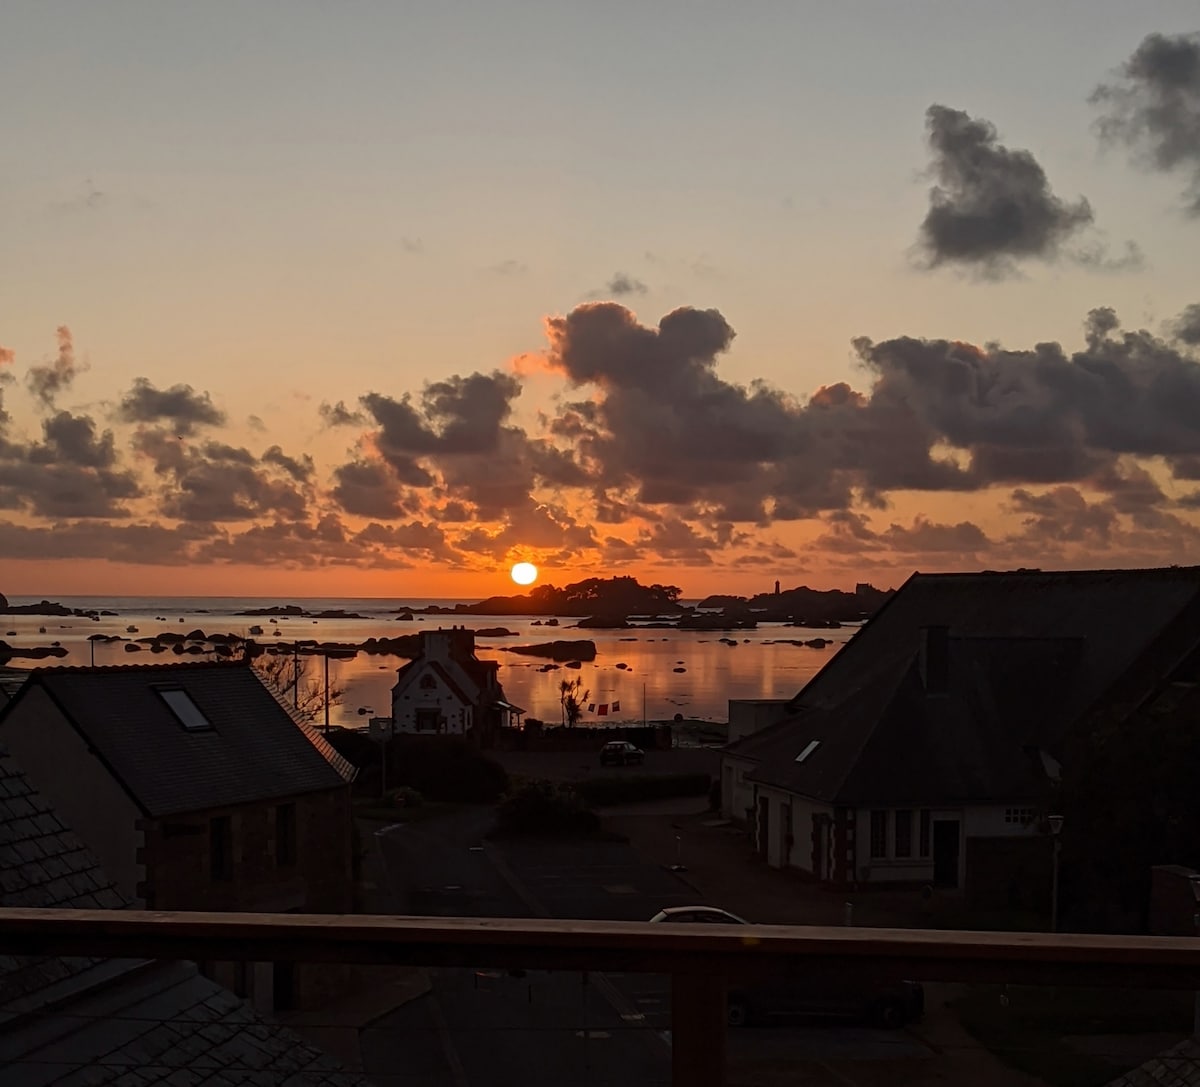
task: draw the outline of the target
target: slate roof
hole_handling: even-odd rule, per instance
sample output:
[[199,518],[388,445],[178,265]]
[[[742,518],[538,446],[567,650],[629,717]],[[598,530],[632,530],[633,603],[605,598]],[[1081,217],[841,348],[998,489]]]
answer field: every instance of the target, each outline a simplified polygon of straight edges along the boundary
[[[914,575],[794,699],[785,720],[730,744],[727,753],[755,762],[748,779],[830,803],[923,804],[1034,800],[1045,792],[1046,780],[1038,751],[1056,752],[1065,732],[1184,610],[1200,601],[1200,567],[1162,570]],[[918,658],[926,626],[949,628],[949,682],[945,695],[926,695]],[[802,763],[794,760],[812,739],[822,742]]]
[[[35,669],[17,697],[0,711],[0,727],[9,727],[29,690],[41,687],[82,735],[145,814],[153,817],[224,807],[339,787],[354,779],[354,767],[334,751],[313,727],[297,722],[248,666],[240,663],[208,663]],[[157,691],[162,688],[183,689],[211,724],[211,729],[187,731]]]
[[[199,975],[194,963],[0,955],[0,1081],[7,1087],[99,1086],[140,1087],[161,1083],[194,1087],[224,1087],[251,1082],[268,1087],[368,1087],[363,1077],[343,1071],[338,1062],[286,1029],[265,1021],[231,993]],[[86,847],[43,800],[8,753],[0,747],[0,906],[32,908],[122,908],[125,904]]]
[[[233,994],[200,975],[191,963],[162,963],[143,973],[132,973],[80,999],[20,1034],[0,1034],[0,1062],[5,1087],[177,1087],[232,1087],[251,1083],[261,1087],[370,1087],[365,1077],[344,1070],[340,1063],[286,1028],[265,1021]],[[60,1033],[67,1023],[73,1028],[65,1037]]]
[[1200,1087],[1200,1041],[1192,1038],[1184,1041],[1110,1082],[1106,1087]]
[[[33,788],[7,752],[0,748],[0,906],[11,908],[122,908],[125,903],[92,854]],[[95,959],[0,955],[0,1022],[20,1013],[51,991],[61,991],[101,962]]]

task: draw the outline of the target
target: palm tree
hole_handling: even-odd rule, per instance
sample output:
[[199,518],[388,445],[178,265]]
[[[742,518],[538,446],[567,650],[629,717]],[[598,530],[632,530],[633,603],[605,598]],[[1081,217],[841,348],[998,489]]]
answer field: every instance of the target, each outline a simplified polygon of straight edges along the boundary
[[563,724],[568,727],[574,727],[582,716],[584,711],[583,707],[590,695],[590,691],[582,690],[582,681],[579,676],[573,679],[560,681],[560,700]]

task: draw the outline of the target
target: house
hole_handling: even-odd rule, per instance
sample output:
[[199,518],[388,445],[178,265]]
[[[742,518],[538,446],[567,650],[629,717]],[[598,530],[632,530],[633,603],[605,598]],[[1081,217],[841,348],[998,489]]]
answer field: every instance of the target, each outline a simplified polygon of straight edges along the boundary
[[755,699],[729,699],[728,704],[728,742],[732,742],[769,726],[787,716],[791,699]]
[[474,633],[470,630],[455,627],[423,632],[420,655],[398,670],[396,683],[392,692],[392,717],[371,721],[377,739],[393,734],[445,735],[469,737],[483,746],[490,746],[497,729],[516,723],[525,711],[507,702],[498,678],[499,663],[479,660],[475,655]]
[[758,850],[770,866],[794,868],[832,886],[940,886],[965,890],[969,899],[1037,906],[1020,898],[1047,896],[1053,854],[1043,819],[1054,807],[1067,740],[1103,716],[1125,718],[1170,689],[1190,689],[1200,674],[1200,567],[1153,570],[915,575],[793,699],[783,720],[726,747],[722,765],[723,812],[748,826]]
[[[233,992],[202,976],[194,963],[3,954],[0,958],[0,1066],[6,1087],[52,1087],[81,1083],[173,1082],[220,1085],[244,1082],[247,1074],[266,1087],[304,1082],[334,1087],[368,1087],[367,1082],[289,1030],[262,1018]],[[126,903],[91,852],[44,799],[8,753],[0,747],[0,907],[122,909]]]
[[[83,837],[126,900],[148,909],[351,913],[353,906],[353,837],[350,790],[355,771],[313,728],[295,720],[245,663],[217,663],[37,669],[0,713],[0,740],[38,784],[43,795]],[[272,984],[276,1007],[292,1002],[293,974],[281,963]]]

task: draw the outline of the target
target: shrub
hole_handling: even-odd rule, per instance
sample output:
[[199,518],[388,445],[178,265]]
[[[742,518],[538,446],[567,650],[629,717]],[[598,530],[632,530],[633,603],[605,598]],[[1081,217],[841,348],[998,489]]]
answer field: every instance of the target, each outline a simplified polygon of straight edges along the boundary
[[591,806],[601,806],[657,800],[676,797],[708,795],[711,785],[710,775],[703,773],[681,773],[665,775],[609,776],[590,778],[577,784],[576,790],[582,801]]
[[388,760],[388,781],[398,786],[407,786],[431,800],[465,803],[495,803],[505,792],[508,786],[507,774],[502,766],[462,739],[451,737],[396,736],[386,747]]
[[542,780],[532,780],[523,783],[505,795],[497,809],[497,832],[509,835],[539,835],[559,837],[586,837],[596,834],[599,829],[599,818],[569,785]]

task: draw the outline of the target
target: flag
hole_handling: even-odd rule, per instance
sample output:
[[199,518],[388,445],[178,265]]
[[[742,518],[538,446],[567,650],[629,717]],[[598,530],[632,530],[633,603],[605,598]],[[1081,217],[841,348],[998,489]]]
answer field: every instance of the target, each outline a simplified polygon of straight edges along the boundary
[[593,703],[588,705],[587,710],[590,713],[594,713],[596,709],[596,705]]
[[600,704],[598,708],[598,716],[605,716],[608,714],[609,708],[608,704]]
[[614,714],[620,710],[620,704],[619,700],[612,703],[611,708]]

